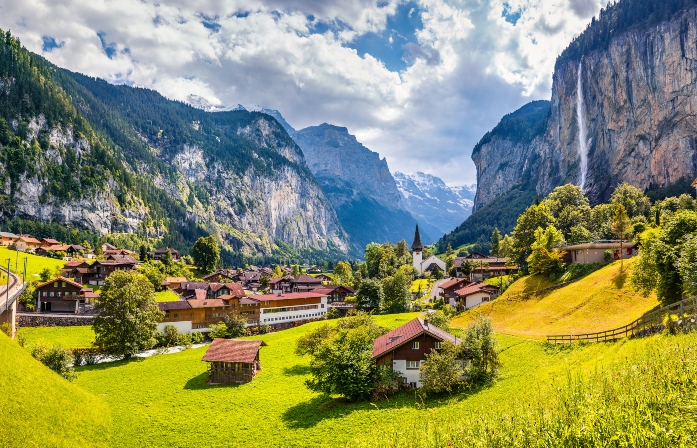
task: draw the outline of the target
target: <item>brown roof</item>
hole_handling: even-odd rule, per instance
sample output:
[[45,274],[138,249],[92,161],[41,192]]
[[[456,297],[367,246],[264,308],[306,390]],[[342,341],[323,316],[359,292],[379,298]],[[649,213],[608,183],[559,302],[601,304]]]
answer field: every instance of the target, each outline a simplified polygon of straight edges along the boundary
[[160,310],[165,311],[171,310],[190,309],[191,305],[186,301],[172,301],[170,302],[158,302],[158,306]]
[[325,294],[320,294],[312,292],[305,293],[295,293],[277,294],[273,294],[255,295],[254,299],[261,301],[268,300],[280,300],[297,299],[316,298],[318,299],[327,295]]
[[494,289],[498,290],[499,288],[497,286],[491,285],[484,283],[475,283],[464,287],[456,291],[455,290],[455,294],[462,297],[466,296],[480,292],[490,292],[486,290]]
[[439,286],[441,289],[445,290],[454,286],[455,286],[460,283],[473,283],[468,280],[464,278],[454,278],[444,283]]
[[58,277],[50,280],[46,282],[40,284],[36,286],[36,288],[40,288],[44,286],[48,285],[57,281],[61,281],[66,282],[66,283],[79,288],[81,288],[84,286],[81,284],[64,277],[60,276]]
[[188,281],[186,277],[166,277],[163,282],[162,284],[177,283],[184,283]]
[[75,267],[80,265],[84,263],[84,261],[69,261],[65,263],[64,268],[64,269],[66,268]]
[[443,341],[447,340],[457,344],[461,343],[456,337],[437,327],[431,324],[427,324],[423,319],[416,318],[411,321],[384,335],[376,339],[374,343],[372,358],[377,358],[387,353],[408,342],[421,334],[426,333],[438,340]]
[[243,297],[242,299],[241,297],[239,303],[249,305],[249,304],[253,305],[255,304],[259,304],[259,301],[255,299],[247,297]]
[[221,299],[189,299],[186,301],[190,304],[191,308],[202,308],[221,307],[225,307],[230,305]]
[[230,362],[253,363],[256,359],[260,347],[266,345],[262,340],[234,340],[215,338],[202,359],[207,362]]
[[294,283],[310,283],[321,284],[321,280],[318,279],[314,277],[307,275],[301,275],[291,281]]
[[20,237],[20,241],[21,240],[27,243],[41,244],[40,241],[35,238],[31,237]]
[[45,244],[52,245],[56,245],[60,244],[60,242],[54,239],[50,238],[43,238],[42,240]]

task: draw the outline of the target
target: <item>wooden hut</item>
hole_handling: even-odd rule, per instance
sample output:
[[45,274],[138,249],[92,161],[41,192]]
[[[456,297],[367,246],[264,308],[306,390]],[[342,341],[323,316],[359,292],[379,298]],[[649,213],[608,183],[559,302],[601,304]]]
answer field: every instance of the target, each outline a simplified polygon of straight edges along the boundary
[[209,363],[209,375],[208,384],[233,384],[250,382],[261,368],[259,361],[259,350],[261,346],[267,346],[263,341],[255,340],[232,340],[216,338],[209,347],[202,360]]

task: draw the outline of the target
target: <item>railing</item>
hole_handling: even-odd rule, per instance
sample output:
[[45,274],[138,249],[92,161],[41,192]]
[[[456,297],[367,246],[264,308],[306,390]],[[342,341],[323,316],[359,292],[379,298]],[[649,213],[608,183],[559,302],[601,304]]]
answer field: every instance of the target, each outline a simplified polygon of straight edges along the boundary
[[[14,274],[7,270],[7,268],[0,267],[0,271],[4,272],[11,279],[9,284],[5,283],[0,291],[0,303],[3,303],[0,307],[0,312],[6,311],[13,302],[18,298],[20,293],[24,290],[24,286],[18,293],[12,293],[12,289],[16,287],[18,281],[18,277]],[[8,297],[8,289],[11,295],[12,296]]]
[[691,297],[650,312],[629,324],[622,327],[604,331],[592,333],[563,335],[551,335],[547,336],[547,342],[555,344],[566,344],[576,342],[612,342],[623,338],[640,337],[652,334],[662,330],[665,326],[666,318],[671,319],[674,314],[679,319],[685,316],[697,313],[697,297]]

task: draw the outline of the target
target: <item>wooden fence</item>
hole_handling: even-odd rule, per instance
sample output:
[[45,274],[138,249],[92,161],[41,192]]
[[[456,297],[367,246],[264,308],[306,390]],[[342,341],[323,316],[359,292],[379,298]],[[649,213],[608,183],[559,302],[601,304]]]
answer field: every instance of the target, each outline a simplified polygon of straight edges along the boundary
[[565,344],[582,341],[587,342],[606,342],[615,341],[623,338],[640,337],[649,335],[655,333],[664,329],[667,319],[673,319],[673,317],[680,319],[688,315],[697,314],[697,297],[691,297],[650,312],[629,324],[622,327],[604,331],[592,333],[567,335],[551,335],[547,336],[547,342],[555,344]]

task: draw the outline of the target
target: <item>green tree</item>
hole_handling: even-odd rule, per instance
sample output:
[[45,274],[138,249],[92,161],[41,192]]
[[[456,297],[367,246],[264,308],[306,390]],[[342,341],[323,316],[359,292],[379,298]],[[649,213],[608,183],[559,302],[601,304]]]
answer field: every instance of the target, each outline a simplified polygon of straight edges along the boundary
[[223,323],[226,325],[229,337],[234,338],[241,337],[246,334],[247,325],[248,321],[245,317],[235,313],[231,314],[224,315]]
[[153,286],[156,291],[162,288],[162,283],[167,275],[163,272],[164,266],[161,262],[153,261],[148,261],[137,266],[137,270],[141,273],[146,276]]
[[615,206],[611,204],[600,204],[592,208],[588,229],[591,233],[593,239],[600,240],[608,240],[613,238],[612,225],[612,217],[614,213]]
[[682,278],[684,292],[689,296],[697,295],[697,234],[690,234],[685,237],[679,259],[676,261],[676,265],[681,278]]
[[616,238],[620,240],[620,258],[621,264],[620,271],[623,271],[623,245],[624,239],[629,235],[630,223],[625,207],[621,203],[616,205],[615,212],[613,216],[612,225],[613,232]]
[[617,186],[612,195],[610,201],[611,204],[616,205],[621,205],[624,207],[629,218],[633,218],[637,216],[650,216],[651,203],[649,198],[643,193],[643,191],[625,182]]
[[447,332],[451,331],[450,330],[450,317],[442,310],[438,310],[428,315],[429,325],[435,326]]
[[434,350],[426,354],[426,360],[420,365],[420,377],[422,385],[422,391],[427,394],[435,394],[449,392],[457,388],[461,381],[463,372],[457,360],[458,354],[458,349],[451,341],[443,341],[441,350]]
[[139,260],[142,262],[144,262],[148,260],[148,252],[147,248],[145,244],[140,245]]
[[347,284],[351,284],[353,277],[353,271],[350,264],[344,261],[339,261],[336,265],[334,269],[334,278],[337,283],[341,285]]
[[490,241],[491,243],[491,247],[490,251],[491,255],[497,257],[499,256],[500,248],[500,239],[501,239],[499,230],[495,227],[491,235]]
[[275,265],[274,270],[274,276],[275,278],[279,278],[283,277],[283,272],[280,266],[279,265]]
[[393,277],[385,277],[381,282],[384,295],[383,310],[388,313],[398,313],[407,311],[409,300],[409,290],[411,283],[411,279],[401,270],[397,270]]
[[551,225],[554,225],[555,221],[548,206],[544,203],[530,206],[525,212],[518,217],[517,223],[512,235],[513,242],[512,253],[512,260],[525,269],[527,265],[527,259],[532,251],[532,245],[535,241],[535,231],[539,228],[546,228]]
[[217,241],[213,235],[199,238],[194,245],[192,249],[192,256],[198,268],[207,273],[211,272],[220,264],[220,249]]
[[259,283],[261,288],[264,289],[268,288],[270,284],[270,279],[269,275],[265,274],[260,277],[260,281]]
[[50,268],[46,267],[45,267],[40,271],[39,275],[41,282],[45,282],[51,279],[52,275]]
[[229,338],[230,336],[227,325],[221,321],[216,324],[212,324],[209,326],[210,330],[208,336],[213,339],[220,338]]
[[499,246],[499,250],[498,257],[507,259],[510,258],[513,245],[513,240],[509,235],[505,235],[501,241]]
[[100,297],[95,306],[96,316],[92,325],[96,336],[96,344],[109,353],[128,358],[142,349],[152,348],[156,342],[157,324],[164,318],[164,313],[160,311],[155,298],[155,293],[152,283],[143,275],[134,271],[115,271],[107,277],[101,292]]
[[169,347],[176,346],[180,339],[180,335],[177,327],[171,324],[166,324],[162,332],[158,337],[158,345],[165,347]]
[[530,273],[535,274],[539,273],[547,275],[557,272],[563,267],[563,252],[554,249],[563,242],[563,234],[551,225],[545,229],[539,228],[535,231],[535,241],[532,245],[532,251],[527,260]]
[[294,277],[297,277],[301,275],[301,271],[299,266],[300,265],[296,264],[292,266],[292,271],[291,275]]
[[588,199],[578,185],[567,184],[555,188],[547,197],[543,202],[548,206],[551,213],[555,219],[554,226],[563,233],[564,239],[569,240],[571,236],[571,228],[578,226],[587,227],[591,212]]
[[363,280],[356,292],[357,302],[357,307],[359,310],[370,311],[379,311],[381,308],[385,298],[382,283],[376,279],[369,278]]
[[471,361],[468,370],[468,376],[474,381],[486,380],[494,377],[497,373],[500,365],[498,344],[494,338],[494,334],[491,317],[477,316],[472,324],[467,329],[462,346],[462,358]]
[[334,332],[334,328],[325,324],[316,328],[298,339],[296,345],[295,353],[299,355],[314,355],[321,344]]
[[164,266],[169,267],[173,262],[173,257],[171,252],[169,248],[168,247],[164,254],[160,257],[160,261]]

